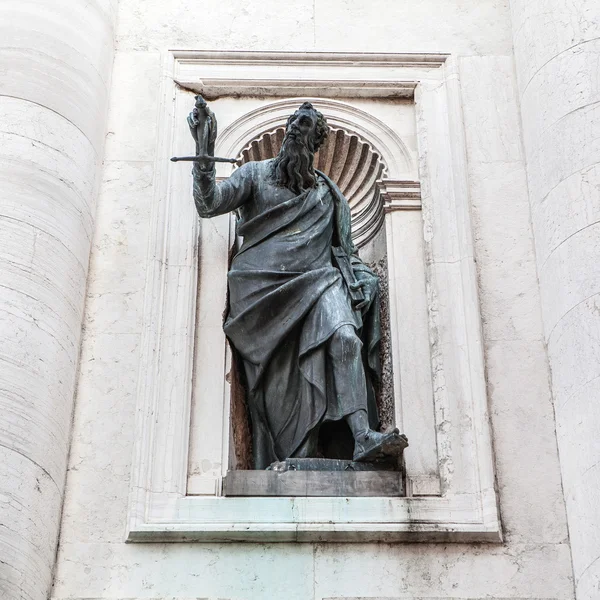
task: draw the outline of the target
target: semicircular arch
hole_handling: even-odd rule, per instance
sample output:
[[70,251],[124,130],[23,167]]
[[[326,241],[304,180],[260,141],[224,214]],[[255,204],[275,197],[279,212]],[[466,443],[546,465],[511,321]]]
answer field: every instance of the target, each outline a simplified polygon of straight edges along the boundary
[[390,127],[377,118],[365,111],[343,102],[320,98],[309,98],[301,97],[273,102],[250,111],[229,125],[218,137],[215,152],[222,156],[239,156],[245,147],[262,134],[285,124],[289,116],[304,102],[309,101],[325,116],[330,126],[355,134],[366,141],[377,151],[386,167],[386,177],[392,179],[399,179],[406,173],[412,171],[414,166],[412,157],[405,143]]

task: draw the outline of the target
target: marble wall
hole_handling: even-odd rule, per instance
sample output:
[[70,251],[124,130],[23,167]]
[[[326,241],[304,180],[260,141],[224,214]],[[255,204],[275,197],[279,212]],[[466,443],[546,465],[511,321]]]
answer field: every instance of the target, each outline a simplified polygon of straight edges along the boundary
[[597,433],[600,428],[600,274],[597,257],[600,246],[600,77],[598,66],[600,51],[600,24],[597,1],[564,2],[560,0],[539,0],[535,2],[511,0],[515,53],[528,173],[529,189],[546,340],[551,367],[553,396],[578,600],[591,600],[600,597],[600,449]]
[[73,403],[91,242],[94,231],[97,186],[101,169],[113,54],[113,29],[116,12],[116,0],[79,0],[49,3],[30,0],[0,2],[0,597],[10,600],[45,600],[48,596],[54,568],[70,440]]
[[[416,598],[570,600],[574,598],[571,559],[563,499],[537,277],[512,51],[511,21],[507,3],[501,0],[408,2],[341,0],[313,0],[232,2],[176,0],[120,0],[105,160],[93,242],[73,437],[53,599],[205,598],[319,600],[363,597],[412,600]],[[489,402],[504,539],[502,544],[124,544],[132,456],[136,394],[150,209],[155,176],[156,127],[162,59],[167,48],[270,50],[323,50],[385,52],[447,52],[458,55],[467,148],[469,190],[474,226]]]

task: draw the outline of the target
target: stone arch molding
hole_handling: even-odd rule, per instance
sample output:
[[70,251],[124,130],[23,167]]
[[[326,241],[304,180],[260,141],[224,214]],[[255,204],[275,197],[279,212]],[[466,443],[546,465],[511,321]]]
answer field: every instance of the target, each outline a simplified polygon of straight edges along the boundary
[[[355,150],[342,156],[331,155],[326,161],[320,152],[316,166],[334,179],[350,203],[352,218],[353,241],[359,248],[366,244],[378,233],[384,222],[384,207],[379,180],[399,179],[402,173],[408,172],[412,166],[410,154],[400,137],[389,127],[368,113],[343,102],[314,98],[293,98],[268,104],[246,114],[227,127],[217,143],[216,151],[218,155],[239,157],[243,160],[249,160],[249,153],[257,156],[251,160],[268,158],[264,151],[281,140],[287,119],[303,102],[309,101],[324,114],[331,128],[325,151],[330,154],[338,150],[331,141],[336,138],[344,138],[340,146],[350,146]],[[344,172],[346,176],[339,179],[331,172],[331,166],[338,174]],[[357,170],[357,160],[369,162]],[[349,164],[334,165],[338,160]]]
[[380,156],[386,167],[386,179],[401,179],[414,169],[413,160],[407,147],[399,136],[383,122],[364,111],[346,103],[322,98],[297,97],[271,103],[249,112],[229,125],[218,137],[215,152],[221,156],[238,156],[247,145],[263,134],[284,124],[291,113],[297,109],[303,102],[308,101],[324,114],[330,126],[334,129],[341,129],[355,134],[371,145]]

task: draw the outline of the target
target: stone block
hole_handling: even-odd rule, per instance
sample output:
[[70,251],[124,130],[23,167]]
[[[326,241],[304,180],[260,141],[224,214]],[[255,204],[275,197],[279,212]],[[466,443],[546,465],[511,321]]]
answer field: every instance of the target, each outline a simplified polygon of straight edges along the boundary
[[294,497],[329,496],[340,497],[359,496],[370,497],[400,496],[404,495],[403,472],[394,469],[394,465],[371,463],[357,463],[346,460],[308,459],[289,459],[280,463],[275,463],[267,470],[230,471],[223,480],[223,495],[228,496],[287,496]]

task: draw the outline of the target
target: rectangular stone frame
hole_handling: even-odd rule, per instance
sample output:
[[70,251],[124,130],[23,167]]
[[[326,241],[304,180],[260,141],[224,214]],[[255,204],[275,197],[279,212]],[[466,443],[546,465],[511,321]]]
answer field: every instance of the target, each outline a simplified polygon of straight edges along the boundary
[[[501,542],[501,533],[494,482],[475,264],[472,244],[463,125],[456,63],[446,55],[172,51],[167,55],[163,83],[164,100],[160,116],[152,232],[148,256],[141,371],[139,379],[136,434],[127,534],[127,541],[380,541]],[[222,335],[220,323],[205,323],[196,306],[198,268],[224,273],[223,256],[211,256],[210,238],[233,241],[231,222],[227,216],[213,219],[204,240],[199,263],[196,255],[199,227],[189,195],[189,170],[169,168],[175,130],[186,127],[173,118],[180,114],[178,86],[203,92],[207,97],[243,93],[269,96],[414,97],[416,107],[430,347],[439,483],[432,495],[386,498],[271,497],[229,498],[220,496],[219,475],[203,479],[205,488],[187,496],[189,440],[196,326],[201,327],[205,344]],[[214,436],[223,464],[228,462],[229,414],[229,389],[223,382],[223,395],[209,404],[213,425],[205,434]],[[195,365],[209,376],[227,371],[227,353],[218,351],[207,364]],[[215,295],[225,298],[225,277],[214,279]]]

